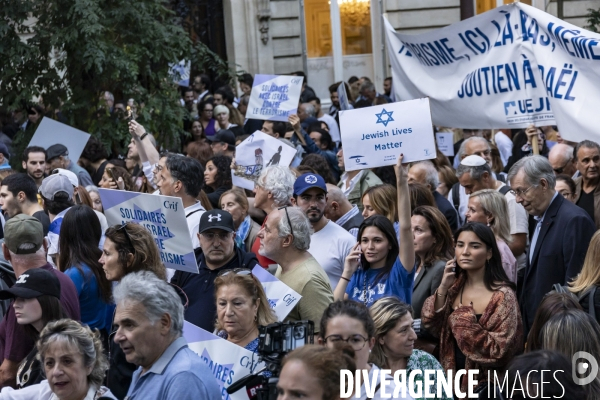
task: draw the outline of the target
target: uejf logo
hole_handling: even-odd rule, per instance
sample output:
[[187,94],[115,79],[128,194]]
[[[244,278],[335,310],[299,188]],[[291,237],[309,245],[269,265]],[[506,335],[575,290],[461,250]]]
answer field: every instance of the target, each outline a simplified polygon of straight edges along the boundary
[[581,385],[585,385],[591,383],[597,376],[599,369],[598,364],[595,358],[590,354],[584,351],[579,351],[574,354],[572,358],[572,376],[576,384]]

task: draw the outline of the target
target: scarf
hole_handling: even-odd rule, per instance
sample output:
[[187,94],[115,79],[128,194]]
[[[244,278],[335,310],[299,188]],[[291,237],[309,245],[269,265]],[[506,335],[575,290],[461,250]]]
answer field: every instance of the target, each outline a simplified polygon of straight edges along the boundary
[[245,250],[245,245],[244,243],[249,234],[252,225],[250,216],[247,215],[237,230],[236,233],[235,241],[238,248]]

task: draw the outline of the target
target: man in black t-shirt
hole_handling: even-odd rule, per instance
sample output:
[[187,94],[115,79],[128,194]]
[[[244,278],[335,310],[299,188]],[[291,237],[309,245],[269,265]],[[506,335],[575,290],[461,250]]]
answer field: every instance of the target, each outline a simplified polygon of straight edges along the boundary
[[577,144],[574,152],[576,163],[576,167],[581,175],[575,180],[576,186],[575,199],[575,203],[586,211],[594,221],[597,229],[600,229],[600,144],[589,140],[585,140]]
[[49,216],[47,215],[37,201],[37,195],[38,189],[34,180],[28,175],[24,173],[17,173],[6,177],[2,182],[0,189],[0,205],[4,214],[7,219],[19,214],[26,214],[32,216],[40,221],[43,227],[44,237],[48,234],[50,222]]

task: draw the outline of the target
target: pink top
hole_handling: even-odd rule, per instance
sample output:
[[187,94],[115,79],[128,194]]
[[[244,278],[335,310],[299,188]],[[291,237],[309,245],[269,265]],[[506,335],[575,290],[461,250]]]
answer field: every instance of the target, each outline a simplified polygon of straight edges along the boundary
[[501,255],[502,265],[510,281],[516,284],[517,282],[517,268],[518,264],[517,261],[509,247],[503,240],[497,238],[497,243],[499,251]]

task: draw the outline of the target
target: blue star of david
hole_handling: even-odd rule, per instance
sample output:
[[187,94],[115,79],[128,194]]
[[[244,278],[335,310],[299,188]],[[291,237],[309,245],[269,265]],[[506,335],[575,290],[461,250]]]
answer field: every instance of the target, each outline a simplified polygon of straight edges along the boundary
[[[382,123],[386,128],[388,123],[394,121],[394,120],[392,117],[393,111],[391,112],[389,112],[384,109],[383,109],[381,113],[377,114],[375,114],[377,117],[377,122],[375,123]],[[381,116],[386,115],[386,120],[383,120]]]

